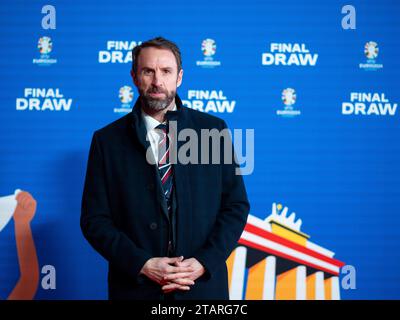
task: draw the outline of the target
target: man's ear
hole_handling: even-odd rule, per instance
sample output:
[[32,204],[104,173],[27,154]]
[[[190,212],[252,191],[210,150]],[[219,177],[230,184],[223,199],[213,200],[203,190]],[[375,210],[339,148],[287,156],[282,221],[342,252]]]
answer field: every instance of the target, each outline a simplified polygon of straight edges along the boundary
[[137,78],[135,72],[134,73],[133,69],[131,69],[130,73],[133,81],[136,86],[138,86]]
[[177,87],[179,87],[181,85],[183,76],[183,69],[181,69],[178,74],[177,81]]

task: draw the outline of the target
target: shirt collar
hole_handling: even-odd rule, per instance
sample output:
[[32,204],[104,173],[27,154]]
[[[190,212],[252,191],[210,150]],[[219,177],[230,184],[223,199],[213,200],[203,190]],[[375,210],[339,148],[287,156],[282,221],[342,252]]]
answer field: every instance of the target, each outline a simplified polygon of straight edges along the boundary
[[[154,129],[159,125],[162,123],[160,122],[154,118],[143,111],[143,109],[142,108],[141,112],[147,132],[148,132]],[[175,111],[177,110],[176,103],[171,111]]]

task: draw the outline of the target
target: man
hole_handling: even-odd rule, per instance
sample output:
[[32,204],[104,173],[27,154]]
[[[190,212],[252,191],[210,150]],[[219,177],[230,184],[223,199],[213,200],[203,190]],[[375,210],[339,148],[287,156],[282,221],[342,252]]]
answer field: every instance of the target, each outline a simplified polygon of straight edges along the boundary
[[[109,263],[109,299],[229,299],[226,260],[235,246],[244,228],[249,210],[249,205],[242,177],[236,173],[237,166],[235,162],[215,164],[203,164],[172,162],[172,147],[175,141],[179,150],[183,143],[175,136],[184,129],[191,128],[200,135],[201,129],[226,129],[225,122],[213,116],[183,107],[176,90],[181,85],[183,74],[180,51],[174,43],[158,36],[134,48],[131,75],[140,94],[131,113],[95,132],[92,139],[82,200],[81,228],[87,240]],[[168,131],[174,121],[178,128],[174,135]]]

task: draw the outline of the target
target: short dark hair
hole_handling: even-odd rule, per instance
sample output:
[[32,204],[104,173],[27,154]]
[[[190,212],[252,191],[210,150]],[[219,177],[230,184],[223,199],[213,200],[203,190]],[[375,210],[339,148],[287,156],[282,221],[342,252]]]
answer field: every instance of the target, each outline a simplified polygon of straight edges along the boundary
[[137,69],[138,58],[142,49],[150,47],[154,47],[156,48],[170,50],[174,55],[176,59],[178,69],[178,73],[182,68],[182,64],[181,53],[178,47],[175,43],[160,36],[155,38],[154,38],[144,42],[137,46],[133,48],[132,53],[132,70],[136,75]]

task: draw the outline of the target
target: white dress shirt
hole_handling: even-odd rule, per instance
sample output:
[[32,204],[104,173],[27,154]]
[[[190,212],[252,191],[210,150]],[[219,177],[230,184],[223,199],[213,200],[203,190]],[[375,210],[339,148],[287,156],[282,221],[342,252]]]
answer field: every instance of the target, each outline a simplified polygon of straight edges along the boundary
[[[152,150],[154,158],[155,159],[159,159],[158,156],[158,152],[159,152],[158,148],[160,140],[162,139],[163,135],[162,131],[160,129],[156,129],[157,126],[161,124],[161,122],[160,122],[151,116],[146,113],[145,113],[142,108],[142,117],[144,121],[146,127],[147,133],[147,139],[149,140]],[[175,104],[173,108],[171,111],[176,111],[177,108]]]

